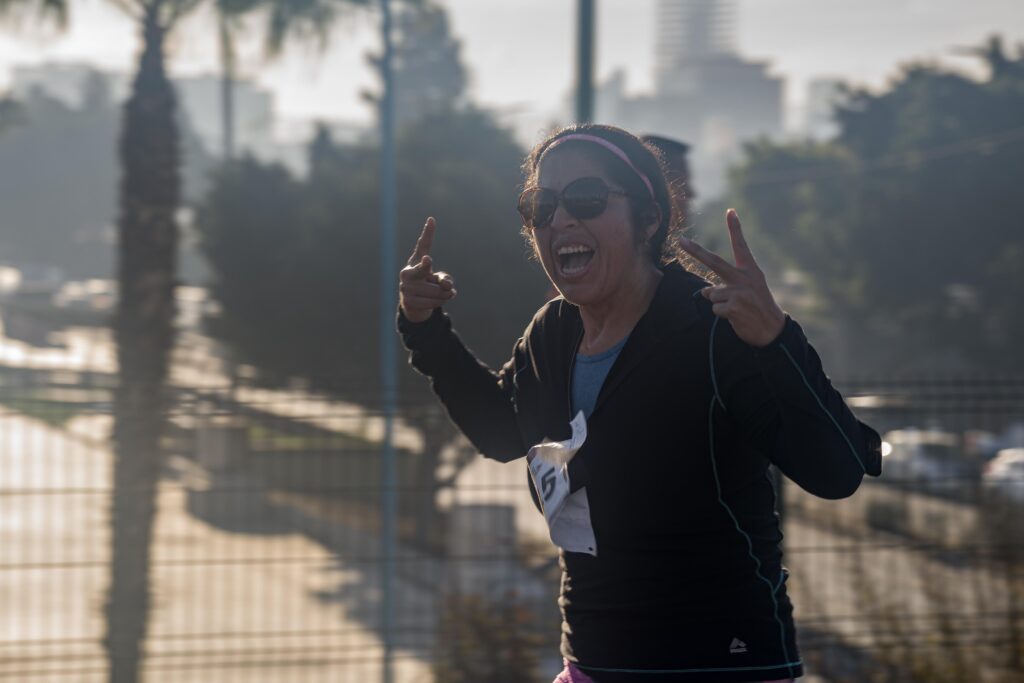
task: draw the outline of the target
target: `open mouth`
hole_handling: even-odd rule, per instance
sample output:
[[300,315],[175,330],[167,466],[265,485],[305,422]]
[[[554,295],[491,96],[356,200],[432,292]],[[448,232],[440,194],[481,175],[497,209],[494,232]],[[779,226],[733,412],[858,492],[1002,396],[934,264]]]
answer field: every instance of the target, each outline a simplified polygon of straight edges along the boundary
[[572,276],[581,274],[587,267],[591,261],[595,253],[593,249],[579,244],[561,246],[557,251],[557,258],[560,272],[566,276]]

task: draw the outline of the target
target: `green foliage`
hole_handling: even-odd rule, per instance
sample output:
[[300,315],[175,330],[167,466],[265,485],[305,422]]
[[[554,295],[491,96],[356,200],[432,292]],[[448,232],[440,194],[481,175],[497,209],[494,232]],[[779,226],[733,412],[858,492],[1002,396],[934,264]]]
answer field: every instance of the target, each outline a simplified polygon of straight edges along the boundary
[[58,27],[62,29],[66,27],[68,19],[68,5],[66,0],[0,0],[0,19],[15,23],[19,23],[29,19],[37,18],[46,21],[51,21]]
[[526,610],[516,604],[514,596],[505,596],[496,600],[470,595],[450,595],[443,601],[434,668],[436,683],[475,683],[481,681],[497,683],[532,683],[540,679],[537,651],[547,641],[538,632],[537,619]]
[[257,0],[222,0],[225,11],[240,11],[244,13],[254,8],[265,10],[267,20],[265,33],[268,52],[279,55],[290,38],[306,45],[314,44],[321,49],[326,48],[330,38],[332,28],[355,9],[362,7],[372,6],[372,0]]
[[740,214],[754,220],[770,245],[768,259],[784,266],[805,267],[812,263],[816,282],[830,302],[855,307],[861,300],[855,284],[863,275],[861,271],[867,265],[858,260],[839,257],[855,248],[848,225],[859,211],[856,187],[860,178],[855,158],[844,148],[834,144],[799,143],[787,146],[776,146],[766,141],[747,146],[747,164],[734,172],[732,180],[749,209]]
[[843,327],[856,369],[879,371],[908,370],[1023,371],[1024,357],[1019,352],[1024,336],[1018,300],[1024,289],[1023,194],[1016,187],[1024,173],[1024,54],[1009,58],[996,40],[980,51],[989,62],[991,76],[979,81],[932,66],[910,65],[885,92],[852,91],[836,115],[842,130],[835,142],[776,145],[761,142],[748,147],[745,163],[733,172],[733,187],[744,215],[773,243],[772,257],[809,275],[827,315]]
[[[202,248],[214,273],[213,294],[223,307],[220,317],[210,322],[212,331],[232,344],[240,359],[258,366],[270,381],[291,376],[307,377],[312,385],[369,405],[376,404],[379,366],[379,199],[378,150],[372,146],[339,147],[323,132],[311,143],[309,177],[297,181],[281,168],[247,160],[228,166],[215,177],[211,192],[196,213]],[[448,307],[470,345],[492,364],[504,361],[531,314],[542,303],[546,284],[542,274],[526,262],[514,202],[522,153],[509,134],[480,111],[469,110],[428,116],[404,131],[398,141],[399,244],[403,251],[388,269],[395,279],[427,215],[435,215],[439,224],[434,253],[435,263],[455,276],[460,296]],[[413,401],[423,398],[429,387],[409,370],[402,375],[402,396]]]
[[30,396],[4,396],[0,398],[0,403],[11,410],[41,421],[53,427],[64,428],[71,419],[85,412],[80,404],[52,400]]
[[[107,78],[97,73],[87,82],[82,103],[73,108],[40,92],[29,93],[22,101],[8,104],[11,122],[5,129],[0,110],[0,204],[5,208],[0,227],[0,251],[7,262],[38,263],[59,266],[70,277],[109,277],[114,269],[110,227],[114,223],[119,176],[115,151],[122,109],[108,97]],[[177,123],[185,153],[182,171],[186,195],[198,198],[212,163],[182,114]]]
[[[397,13],[394,57],[392,62],[395,101],[394,109],[398,126],[403,127],[423,116],[462,106],[468,81],[468,74],[460,58],[461,44],[451,33],[447,12],[432,2],[424,1],[408,3]],[[369,62],[376,69],[380,70],[381,60],[380,55],[369,55]],[[365,92],[364,96],[369,102],[379,103],[380,94]]]

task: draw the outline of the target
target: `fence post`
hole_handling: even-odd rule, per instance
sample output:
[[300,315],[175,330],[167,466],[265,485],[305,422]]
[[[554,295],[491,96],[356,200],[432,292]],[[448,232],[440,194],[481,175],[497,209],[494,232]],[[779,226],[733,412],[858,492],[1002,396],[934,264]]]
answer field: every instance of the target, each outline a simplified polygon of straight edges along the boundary
[[382,559],[381,592],[381,625],[383,645],[381,683],[393,683],[393,659],[394,583],[396,542],[395,522],[397,505],[396,464],[393,436],[397,397],[396,338],[394,320],[397,297],[394,268],[396,248],[396,193],[392,56],[393,58],[391,10],[389,0],[380,0],[382,44],[381,74],[384,87],[380,105],[381,157],[381,250],[380,254],[381,276],[380,327],[381,376],[385,427],[383,446],[381,532]]

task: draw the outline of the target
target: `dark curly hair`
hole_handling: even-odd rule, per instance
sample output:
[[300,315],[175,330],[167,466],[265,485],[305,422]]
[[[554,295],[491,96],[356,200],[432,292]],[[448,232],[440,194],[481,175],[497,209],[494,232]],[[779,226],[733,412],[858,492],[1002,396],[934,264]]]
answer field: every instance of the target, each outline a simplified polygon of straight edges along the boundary
[[[673,216],[672,191],[665,180],[664,163],[659,151],[644,144],[639,138],[620,128],[608,125],[586,123],[570,125],[555,132],[532,148],[522,166],[525,178],[524,187],[536,186],[542,158],[551,145],[567,135],[584,134],[601,137],[622,150],[636,168],[646,175],[652,185],[653,197],[637,173],[615,154],[601,146],[587,141],[566,141],[563,146],[571,145],[597,164],[608,177],[626,191],[630,203],[632,220],[638,243],[643,240],[643,228],[654,220],[658,220],[658,228],[648,243],[650,256],[655,263],[667,262],[676,258],[676,251],[669,240],[681,222]],[[523,233],[529,242],[532,238],[531,231],[524,226]]]

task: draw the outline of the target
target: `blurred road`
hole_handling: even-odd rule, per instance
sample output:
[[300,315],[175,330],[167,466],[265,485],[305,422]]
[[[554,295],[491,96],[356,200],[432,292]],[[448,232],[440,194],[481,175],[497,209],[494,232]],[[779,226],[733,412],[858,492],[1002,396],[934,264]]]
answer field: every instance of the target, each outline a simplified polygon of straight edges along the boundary
[[[344,549],[290,528],[197,517],[196,487],[187,484],[188,466],[181,465],[161,484],[154,558],[155,604],[147,665],[153,681],[196,680],[196,670],[216,671],[216,681],[377,681],[380,645],[375,633],[378,565],[364,560],[380,557],[371,536],[350,537]],[[0,680],[103,680],[101,607],[109,560],[107,514],[110,479],[109,416],[76,417],[62,431],[13,412],[0,413],[0,642]],[[1005,571],[968,553],[943,558],[909,547],[908,539],[873,530],[855,538],[831,529],[791,514],[786,525],[788,584],[800,626],[885,658],[885,644],[900,643],[923,648],[942,647],[944,635],[962,625],[977,641],[975,655],[1007,641],[1007,634],[1024,628],[1024,617],[1008,601],[1011,580]],[[513,507],[518,538],[545,552],[548,532],[528,493],[522,464],[502,464],[478,458],[461,474],[457,488],[443,494],[442,505],[486,503]],[[379,438],[384,424],[355,405],[312,397],[300,389],[272,391],[238,387],[231,396],[240,403],[336,431],[356,431],[365,438]],[[0,363],[65,371],[113,373],[113,348],[106,330],[69,330],[64,349],[38,349],[0,339]],[[172,370],[173,385],[196,390],[223,390],[231,381],[215,343],[189,330],[182,334]],[[422,587],[399,578],[399,602],[408,614],[434,614],[434,602]],[[400,653],[399,680],[403,683],[429,679],[428,666]],[[417,634],[433,628],[426,622],[401,624],[410,631],[399,640],[427,655]],[[415,450],[421,448],[420,435],[399,423],[398,445]],[[850,514],[864,514],[856,500],[834,503]],[[334,521],[325,521],[332,535],[345,530]],[[357,541],[364,550],[350,552]]]

